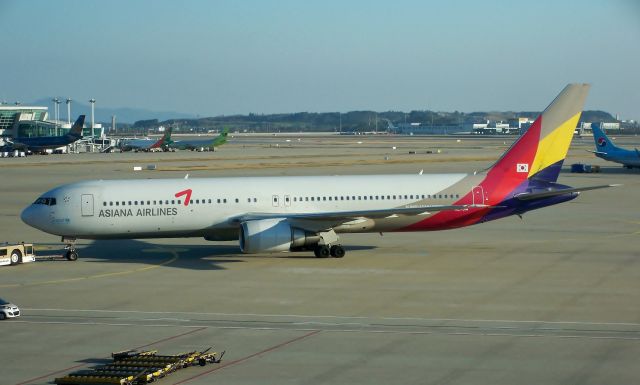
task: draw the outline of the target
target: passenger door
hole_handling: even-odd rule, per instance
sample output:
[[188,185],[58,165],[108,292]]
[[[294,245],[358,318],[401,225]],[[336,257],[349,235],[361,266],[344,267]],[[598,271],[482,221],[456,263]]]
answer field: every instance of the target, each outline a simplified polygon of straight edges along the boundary
[[484,194],[483,187],[481,186],[475,186],[472,191],[473,203],[474,204],[484,204]]
[[81,199],[81,210],[82,216],[93,216],[94,214],[94,198],[92,194],[82,194]]

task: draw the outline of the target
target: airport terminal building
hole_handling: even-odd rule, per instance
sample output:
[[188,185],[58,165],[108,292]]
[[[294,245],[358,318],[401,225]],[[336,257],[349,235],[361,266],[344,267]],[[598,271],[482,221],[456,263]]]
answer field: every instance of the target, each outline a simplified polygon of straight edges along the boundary
[[48,108],[35,106],[0,106],[0,139],[20,137],[58,136],[63,135],[69,130],[70,126],[65,122],[53,122],[47,120],[48,114]]

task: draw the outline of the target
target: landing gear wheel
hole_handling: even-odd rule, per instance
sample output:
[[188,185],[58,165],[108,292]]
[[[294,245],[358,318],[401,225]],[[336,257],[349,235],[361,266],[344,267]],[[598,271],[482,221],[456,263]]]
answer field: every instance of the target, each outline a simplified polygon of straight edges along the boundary
[[340,258],[344,257],[345,253],[345,252],[344,248],[340,245],[332,245],[330,249],[330,255],[336,258]]
[[16,265],[20,263],[22,258],[22,254],[21,253],[19,250],[14,250],[11,252],[10,259],[10,264],[12,265]]
[[330,256],[330,248],[326,245],[319,245],[314,249],[314,253],[317,258],[326,258]]
[[76,250],[68,250],[65,255],[65,258],[70,261],[76,261],[78,258],[78,254]]

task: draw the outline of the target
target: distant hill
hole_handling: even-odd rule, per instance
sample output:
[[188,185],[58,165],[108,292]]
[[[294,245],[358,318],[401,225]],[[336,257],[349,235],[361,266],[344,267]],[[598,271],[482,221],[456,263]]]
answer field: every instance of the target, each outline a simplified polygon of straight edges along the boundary
[[[196,131],[219,130],[225,126],[233,130],[253,132],[289,132],[312,131],[337,131],[341,128],[343,132],[359,132],[375,130],[377,121],[377,130],[381,131],[407,123],[418,123],[424,125],[447,126],[456,126],[466,123],[479,123],[488,121],[500,121],[507,122],[512,119],[520,117],[525,117],[533,119],[538,116],[539,112],[532,111],[512,112],[478,112],[466,113],[456,112],[412,111],[408,113],[393,111],[382,112],[366,111],[353,111],[345,113],[330,112],[324,113],[314,113],[304,112],[285,114],[255,114],[222,116],[193,119],[170,119],[166,120],[150,119],[141,120],[134,123],[133,128],[139,130],[147,130],[156,128],[161,125],[174,127],[174,131]],[[612,122],[616,120],[610,114],[602,111],[585,111],[582,116],[581,121],[591,122],[596,121]]]
[[[536,111],[497,111],[464,113],[456,111],[452,112],[439,112],[424,110],[416,110],[408,112],[394,111],[381,112],[369,111],[353,111],[344,113],[332,112],[309,112],[237,115],[226,115],[213,117],[197,118],[191,114],[168,111],[156,111],[132,108],[102,108],[98,101],[95,108],[96,122],[111,123],[111,115],[115,115],[119,128],[127,129],[131,126],[135,131],[153,130],[161,125],[174,127],[175,131],[198,131],[219,130],[224,127],[239,131],[272,132],[329,131],[337,131],[341,128],[343,132],[370,131],[377,129],[381,131],[406,123],[419,123],[424,125],[453,126],[465,123],[478,123],[488,121],[506,121],[520,117],[534,118],[540,113]],[[592,122],[614,122],[615,118],[609,113],[597,110],[583,112],[581,121]],[[90,120],[90,103],[72,101],[72,121],[80,114],[85,114]],[[54,116],[52,98],[42,98],[30,104],[48,107],[50,118]],[[66,120],[66,105],[63,101],[60,105],[60,119]]]
[[[159,120],[178,119],[188,119],[195,118],[195,115],[170,111],[154,111],[145,109],[127,108],[115,108],[101,107],[99,99],[95,106],[95,118],[96,122],[111,122],[111,117],[115,114],[117,123],[132,123],[139,120],[155,118]],[[88,102],[80,102],[73,100],[71,106],[72,122],[79,115],[84,114],[90,119],[91,108]],[[54,103],[50,100],[54,98],[52,97],[35,100],[29,103],[30,105],[41,106],[45,106],[49,108],[49,115],[52,120],[54,117]],[[67,108],[64,97],[60,99],[64,101],[59,105],[59,109],[61,120],[66,120],[67,114]]]

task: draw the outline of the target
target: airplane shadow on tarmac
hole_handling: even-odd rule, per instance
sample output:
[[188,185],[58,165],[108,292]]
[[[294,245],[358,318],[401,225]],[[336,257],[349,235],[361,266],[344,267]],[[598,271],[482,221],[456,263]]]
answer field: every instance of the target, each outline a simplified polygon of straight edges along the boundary
[[[282,258],[307,259],[316,259],[312,251],[268,254],[242,254],[237,245],[223,245],[217,244],[203,245],[181,244],[157,244],[152,241],[130,240],[96,240],[84,245],[80,243],[76,246],[79,253],[79,261],[85,262],[116,263],[133,263],[137,264],[144,263],[151,265],[163,264],[168,267],[197,270],[225,270],[224,265],[231,263],[241,263],[256,259],[278,259]],[[376,246],[360,245],[345,246],[346,251],[367,250],[374,249]],[[50,251],[59,255],[64,254],[64,249]]]

